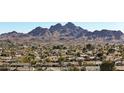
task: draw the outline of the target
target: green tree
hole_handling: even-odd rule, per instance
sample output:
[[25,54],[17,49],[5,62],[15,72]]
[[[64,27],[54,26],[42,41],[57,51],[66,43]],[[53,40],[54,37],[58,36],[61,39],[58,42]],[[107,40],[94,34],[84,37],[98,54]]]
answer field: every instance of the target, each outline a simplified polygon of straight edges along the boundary
[[78,60],[78,65],[81,66],[82,66],[82,60]]
[[29,67],[29,71],[31,67],[31,66],[36,64],[35,57],[35,55],[30,53],[26,55],[25,55],[21,58],[21,62],[25,63],[29,63],[30,64]]
[[111,71],[115,70],[115,63],[111,61],[104,61],[100,66],[100,70],[103,71]]
[[86,44],[86,49],[91,50],[95,49],[93,48],[95,47],[91,44]]
[[103,52],[99,52],[101,53],[97,53],[96,56],[97,58],[98,56],[99,60],[103,61],[102,60],[104,59],[104,55]]
[[10,55],[13,61],[13,57],[14,58],[16,54],[16,50],[13,48],[11,48],[10,51]]
[[76,55],[78,57],[82,56],[81,55],[80,52],[77,52]]
[[115,51],[115,49],[111,48],[107,50],[109,51],[107,52],[108,54],[116,52]]

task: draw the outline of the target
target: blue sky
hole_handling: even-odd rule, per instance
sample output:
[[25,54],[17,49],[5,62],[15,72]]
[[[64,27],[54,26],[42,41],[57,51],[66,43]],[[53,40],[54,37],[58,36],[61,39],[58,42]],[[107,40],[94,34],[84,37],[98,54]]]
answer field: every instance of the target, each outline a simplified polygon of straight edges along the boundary
[[[67,22],[0,22],[0,34],[3,33],[14,31],[26,33],[30,31],[36,27],[38,26],[45,27],[49,28],[51,25],[56,25],[54,24],[61,23],[63,25]],[[124,32],[124,22],[73,22],[75,25],[80,26],[85,29],[87,29],[91,31],[104,29],[115,30],[120,30]]]

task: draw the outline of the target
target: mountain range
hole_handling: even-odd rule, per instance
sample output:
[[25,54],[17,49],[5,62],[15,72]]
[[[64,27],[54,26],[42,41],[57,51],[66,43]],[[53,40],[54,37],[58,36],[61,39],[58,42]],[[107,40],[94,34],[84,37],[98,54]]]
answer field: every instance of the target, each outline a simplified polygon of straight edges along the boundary
[[36,39],[41,40],[45,40],[43,41],[48,40],[46,41],[53,40],[98,40],[109,41],[116,40],[121,41],[123,40],[123,36],[124,36],[123,32],[119,30],[118,31],[114,30],[109,30],[105,29],[98,31],[100,30],[90,31],[89,31],[86,29],[81,28],[83,27],[77,26],[71,22],[69,22],[64,25],[63,25],[59,23],[55,25],[53,25],[49,28],[37,27],[30,31],[31,32],[25,33],[19,33],[15,31],[10,32],[8,33],[4,33],[0,35],[0,40],[7,40],[5,39],[14,40],[33,40],[31,39],[38,40]]

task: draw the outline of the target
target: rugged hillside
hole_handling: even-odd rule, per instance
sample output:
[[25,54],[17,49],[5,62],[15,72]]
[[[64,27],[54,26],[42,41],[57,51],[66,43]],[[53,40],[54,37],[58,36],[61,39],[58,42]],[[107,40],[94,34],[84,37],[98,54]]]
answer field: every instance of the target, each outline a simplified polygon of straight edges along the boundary
[[122,40],[123,38],[122,39],[123,33],[121,31],[109,30],[104,29],[100,31],[96,30],[92,32],[89,31],[78,26],[77,26],[74,24],[70,22],[69,22],[64,25],[63,25],[59,23],[55,25],[52,25],[49,29],[47,28],[37,27],[32,30],[28,33],[25,34],[16,32],[16,31],[11,32],[2,34],[0,35],[0,39],[20,39],[18,40],[24,39],[22,40],[26,39],[28,40],[32,39],[45,40],[76,40],[80,39],[81,40],[85,39],[90,40],[104,40],[108,41],[115,40]]
[[97,31],[87,33],[86,36],[92,39],[101,38],[105,39],[106,40],[114,40],[112,39],[116,40],[120,40],[122,35],[124,34],[120,31],[108,30],[103,29],[103,30],[100,31],[96,30]]

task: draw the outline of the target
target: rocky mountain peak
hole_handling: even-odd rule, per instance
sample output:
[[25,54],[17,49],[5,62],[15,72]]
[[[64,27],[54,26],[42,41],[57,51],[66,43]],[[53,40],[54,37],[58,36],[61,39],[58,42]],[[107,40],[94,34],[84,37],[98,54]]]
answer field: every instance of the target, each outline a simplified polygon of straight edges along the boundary
[[56,23],[58,24],[51,26],[49,30],[52,31],[56,31],[62,29],[63,27],[60,23]]
[[69,22],[63,26],[66,28],[74,29],[78,26],[74,26],[76,25],[71,22]]

